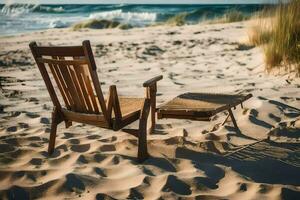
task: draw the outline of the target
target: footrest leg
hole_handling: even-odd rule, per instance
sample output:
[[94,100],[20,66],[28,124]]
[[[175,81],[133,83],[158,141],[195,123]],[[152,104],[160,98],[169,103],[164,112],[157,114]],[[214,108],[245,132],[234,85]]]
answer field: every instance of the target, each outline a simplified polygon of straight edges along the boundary
[[230,116],[228,113],[225,119],[221,125],[224,126],[225,124],[228,120],[228,119]]
[[240,129],[239,129],[236,121],[233,114],[231,109],[230,108],[228,109],[229,115],[230,117],[233,123],[233,124],[237,131],[240,131]]

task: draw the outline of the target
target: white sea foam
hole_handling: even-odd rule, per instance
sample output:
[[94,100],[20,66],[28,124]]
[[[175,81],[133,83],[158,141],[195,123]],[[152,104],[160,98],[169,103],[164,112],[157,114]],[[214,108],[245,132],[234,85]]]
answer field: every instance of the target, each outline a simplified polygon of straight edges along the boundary
[[156,13],[142,12],[136,13],[138,12],[122,12],[122,10],[115,10],[113,11],[99,12],[90,14],[89,18],[92,19],[106,19],[123,21],[131,23],[146,22],[153,22],[156,20],[157,16],[157,14]]
[[25,4],[21,5],[11,4],[5,4],[1,10],[1,14],[14,17],[20,16],[20,15],[28,13],[32,11],[37,7],[39,6],[38,4],[32,5],[34,4]]
[[62,21],[58,19],[56,20],[57,19],[53,20],[52,20],[49,25],[48,27],[51,28],[63,28],[68,27],[68,23]]

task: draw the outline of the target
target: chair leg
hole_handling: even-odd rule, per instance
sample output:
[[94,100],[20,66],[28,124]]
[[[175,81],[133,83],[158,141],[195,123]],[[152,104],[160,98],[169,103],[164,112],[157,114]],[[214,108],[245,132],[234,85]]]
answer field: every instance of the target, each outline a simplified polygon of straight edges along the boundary
[[53,153],[55,146],[55,142],[57,129],[58,121],[58,117],[56,109],[54,109],[54,111],[52,113],[52,121],[51,125],[50,138],[48,148],[48,153],[51,155]]
[[238,127],[237,123],[232,112],[231,108],[228,109],[229,115],[230,117],[236,130],[239,132],[240,130]]
[[155,117],[156,111],[156,99],[155,92],[154,94],[151,101],[151,121],[150,134],[153,133],[154,133],[155,126],[156,124],[156,115]]
[[151,112],[151,124],[149,134],[150,132],[150,134],[154,132],[156,121],[156,94],[157,88],[156,88],[157,86],[155,85],[151,87],[148,87],[146,90],[146,94],[147,98],[151,99],[150,100]]
[[139,162],[143,162],[145,160],[149,157],[147,146],[147,121],[150,109],[150,101],[149,99],[145,99],[141,113],[139,125],[138,144],[138,160]]

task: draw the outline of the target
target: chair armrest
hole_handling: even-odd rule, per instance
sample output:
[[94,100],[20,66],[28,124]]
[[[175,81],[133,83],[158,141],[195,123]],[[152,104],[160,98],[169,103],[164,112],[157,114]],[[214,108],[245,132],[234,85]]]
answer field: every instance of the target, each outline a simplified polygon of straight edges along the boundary
[[164,78],[162,77],[164,76],[160,75],[158,76],[157,76],[144,82],[143,85],[143,87],[149,87],[156,83],[158,81]]

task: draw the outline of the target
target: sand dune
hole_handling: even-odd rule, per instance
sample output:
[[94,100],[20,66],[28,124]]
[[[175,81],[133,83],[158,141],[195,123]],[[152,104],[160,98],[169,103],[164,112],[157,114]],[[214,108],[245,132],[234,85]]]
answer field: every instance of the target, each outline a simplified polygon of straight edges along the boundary
[[[187,199],[300,199],[300,99],[299,94],[300,80],[287,75],[266,74],[264,70],[264,59],[260,48],[255,48],[243,43],[247,38],[247,33],[250,22],[239,22],[230,24],[194,25],[178,27],[161,26],[126,30],[113,29],[72,31],[68,29],[55,29],[16,36],[0,37],[0,174],[0,199],[62,199],[66,198],[91,199],[176,199],[180,197]],[[66,130],[62,124],[58,129],[56,148],[54,154],[49,156],[47,152],[52,105],[44,84],[31,56],[28,46],[29,42],[33,40],[46,45],[76,45],[87,39],[91,40],[98,68],[98,73],[105,95],[110,84],[117,84],[119,94],[133,96],[137,95],[144,96],[142,82],[158,74],[164,74],[164,79],[159,83],[158,100],[159,104],[187,91],[195,92],[251,93],[255,96],[242,107],[238,107],[234,112],[242,133],[236,133],[231,122],[221,127],[225,114],[218,114],[211,123],[168,119],[159,120],[154,134],[149,135],[148,147],[151,158],[141,164],[136,161],[137,142],[135,138],[121,131],[115,132],[77,123]]]

